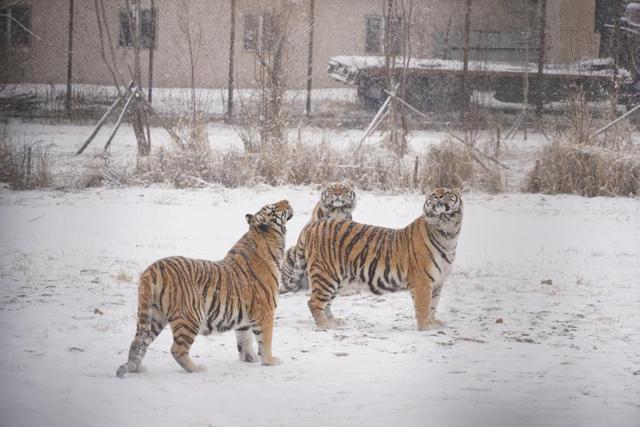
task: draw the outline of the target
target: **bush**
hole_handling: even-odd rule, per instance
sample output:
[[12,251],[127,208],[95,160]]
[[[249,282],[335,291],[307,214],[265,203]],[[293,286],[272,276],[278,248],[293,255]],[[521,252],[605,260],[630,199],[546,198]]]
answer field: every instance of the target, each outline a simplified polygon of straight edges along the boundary
[[[600,196],[637,196],[640,192],[640,151],[631,144],[631,132],[627,123],[621,122],[599,137],[592,136],[595,132],[594,119],[583,94],[579,93],[571,100],[570,125],[566,131],[557,135],[552,143],[544,148],[532,171],[528,175],[525,185],[525,191],[552,194],[562,193],[575,194],[589,197]],[[613,107],[605,117],[608,122],[613,120],[615,110]],[[612,106],[617,104],[612,98]]]
[[595,147],[582,146],[563,143],[554,143],[543,148],[540,159],[536,161],[535,167],[529,174],[525,187],[526,191],[553,194],[561,193],[576,194],[589,197],[600,196],[638,196],[640,192],[640,157],[636,156],[626,155],[616,151]]

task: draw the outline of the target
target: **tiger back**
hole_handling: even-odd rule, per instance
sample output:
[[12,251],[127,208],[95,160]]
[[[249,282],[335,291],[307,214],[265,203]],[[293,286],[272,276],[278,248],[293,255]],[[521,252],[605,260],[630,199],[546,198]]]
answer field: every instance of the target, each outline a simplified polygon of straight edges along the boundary
[[[161,259],[151,264],[141,275],[138,292],[138,313],[136,333],[129,351],[128,361],[119,367],[116,373],[121,378],[128,372],[138,372],[148,347],[168,323],[173,333],[173,343],[171,353],[180,366],[188,372],[203,371],[203,366],[195,364],[188,354],[197,334],[235,330],[240,360],[248,362],[258,361],[258,355],[265,365],[280,364],[280,360],[272,355],[271,347],[274,317],[277,302],[280,267],[284,255],[286,223],[294,213],[288,201],[284,200],[264,207],[254,215],[246,214],[249,229],[221,261],[200,260],[177,256]],[[259,350],[257,357],[253,348],[254,336]]]
[[[321,194],[321,198],[315,206],[310,220],[307,224],[307,226],[313,222],[326,219],[347,220],[351,220],[353,211],[356,205],[356,194],[351,184],[338,182],[340,183],[333,183],[325,187]],[[306,289],[308,289],[308,281],[304,271],[298,271],[296,253],[296,249],[298,242],[286,251],[282,269],[282,286],[279,293],[295,292]],[[302,231],[298,239],[303,238],[304,233]]]
[[392,229],[342,220],[328,220],[312,223],[304,231],[303,245],[299,243],[296,256],[301,267],[305,268],[309,276],[311,290],[308,305],[317,327],[326,328],[341,325],[342,321],[334,317],[331,311],[331,305],[341,286],[346,282],[355,281],[366,283],[371,291],[376,294],[409,288],[413,300],[418,330],[423,330],[441,324],[435,315],[442,287],[450,271],[453,262],[462,221],[462,202],[459,192],[437,187],[425,200],[422,215],[403,229]]

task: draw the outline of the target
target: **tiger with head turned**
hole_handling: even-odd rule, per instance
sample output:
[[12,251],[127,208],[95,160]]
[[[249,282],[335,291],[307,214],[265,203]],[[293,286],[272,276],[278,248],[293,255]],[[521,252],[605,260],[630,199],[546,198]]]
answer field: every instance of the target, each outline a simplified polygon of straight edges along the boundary
[[374,294],[409,288],[413,300],[418,330],[424,330],[442,324],[435,316],[442,286],[450,271],[455,257],[457,241],[461,229],[463,206],[460,192],[438,187],[427,198],[423,206],[423,214],[403,229],[392,229],[362,224],[347,220],[325,220],[312,223],[303,232],[302,244],[297,245],[297,258],[299,267],[307,272],[309,278],[311,293],[308,305],[317,327],[328,328],[342,324],[341,320],[334,318],[331,312],[331,304],[343,283],[353,281],[365,282]]
[[253,349],[253,337],[257,342],[260,357],[263,365],[277,365],[281,361],[272,355],[272,334],[280,277],[280,268],[284,254],[287,221],[292,217],[293,211],[288,201],[283,200],[263,207],[254,215],[245,215],[250,228],[231,249],[222,260],[217,262],[176,256],[158,260],[149,266],[141,275],[139,284],[137,329],[129,351],[128,361],[117,369],[117,376],[122,377],[128,372],[138,372],[147,348],[169,322],[173,335],[171,353],[180,366],[189,372],[202,371],[205,367],[195,364],[188,354],[197,334],[207,335],[213,332],[235,331],[240,360],[247,362],[259,361]]
[[[313,210],[311,219],[307,225],[315,221],[326,219],[347,220],[351,220],[353,211],[356,205],[356,194],[351,184],[339,182],[327,185],[322,192],[320,200],[315,206]],[[296,274],[297,266],[296,250],[297,244],[287,249],[282,268],[282,279],[283,284],[279,293],[294,292],[308,288],[308,281],[305,273],[300,274]],[[299,235],[302,237],[303,233]]]

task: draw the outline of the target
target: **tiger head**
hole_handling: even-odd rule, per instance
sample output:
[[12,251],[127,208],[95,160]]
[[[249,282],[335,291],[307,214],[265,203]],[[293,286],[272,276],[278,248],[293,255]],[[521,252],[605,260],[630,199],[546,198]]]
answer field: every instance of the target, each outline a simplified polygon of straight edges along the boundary
[[322,193],[320,202],[321,206],[325,212],[329,212],[337,210],[340,210],[352,212],[356,204],[356,195],[352,185],[348,183],[333,183],[325,187]]
[[441,187],[437,188],[428,196],[423,208],[425,216],[428,218],[432,218],[452,215],[456,213],[461,213],[462,205],[462,201],[459,189],[449,190],[448,188]]
[[245,217],[249,225],[256,228],[261,231],[267,231],[271,229],[279,230],[282,233],[286,233],[286,222],[292,218],[293,214],[293,209],[287,200],[282,200],[278,202],[264,206],[255,214],[246,214]]

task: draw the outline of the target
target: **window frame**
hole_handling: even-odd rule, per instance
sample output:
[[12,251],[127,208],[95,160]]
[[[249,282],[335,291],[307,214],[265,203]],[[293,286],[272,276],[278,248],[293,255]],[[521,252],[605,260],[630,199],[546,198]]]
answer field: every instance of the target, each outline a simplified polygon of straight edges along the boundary
[[[387,53],[394,55],[402,55],[403,51],[404,19],[400,16],[395,16],[385,17],[381,15],[365,15],[365,32],[364,51],[368,54],[376,54],[383,55]],[[389,52],[384,51],[385,45],[384,40],[388,24],[391,26],[389,45]],[[372,22],[377,22],[376,26],[372,26]],[[377,36],[373,33],[378,32]]]
[[[273,15],[269,13],[243,13],[243,47],[245,51],[261,52],[266,51],[271,52],[276,48],[279,37],[279,30],[277,21]],[[248,21],[252,21],[249,27]]]
[[[7,48],[18,49],[29,49],[32,45],[32,38],[31,34],[32,20],[32,7],[29,5],[13,5],[0,9],[0,13],[7,16],[0,17],[3,24],[0,28],[0,46]],[[25,14],[20,19],[15,16],[15,9],[21,9]],[[21,35],[20,40],[17,36],[17,33]],[[20,24],[15,23],[17,20]]]
[[[158,21],[157,7],[141,8],[140,19],[141,18],[139,39],[141,49],[157,49]],[[118,11],[118,47],[125,49],[132,49],[134,41],[132,28],[132,22],[135,23],[135,10],[130,10],[126,8],[120,8]]]

